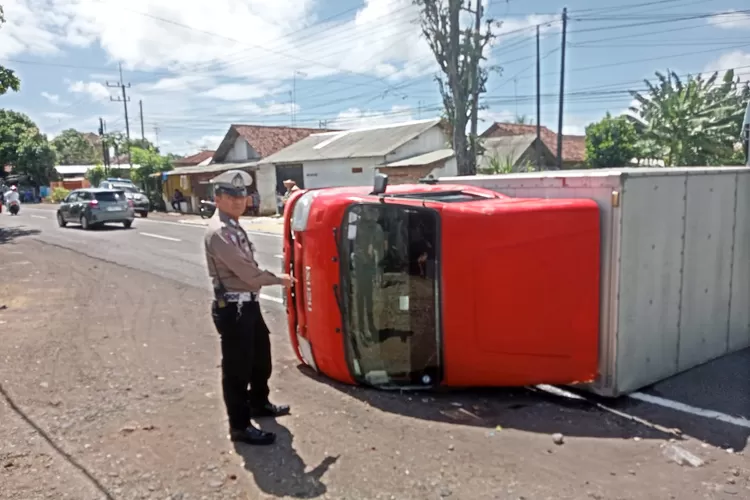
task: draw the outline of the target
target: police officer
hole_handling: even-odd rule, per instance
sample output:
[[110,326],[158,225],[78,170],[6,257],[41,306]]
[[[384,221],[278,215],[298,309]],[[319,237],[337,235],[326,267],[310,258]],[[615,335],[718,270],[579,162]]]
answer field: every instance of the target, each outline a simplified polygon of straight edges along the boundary
[[231,440],[260,445],[270,444],[275,441],[275,434],[260,430],[251,423],[251,417],[280,416],[289,413],[289,406],[276,406],[270,402],[268,382],[272,371],[269,330],[262,317],[259,302],[259,290],[265,286],[278,285],[289,287],[291,280],[287,274],[278,276],[259,268],[254,256],[254,248],[238,221],[247,206],[247,188],[252,182],[252,177],[244,171],[232,170],[213,178],[216,212],[210,220],[205,236],[205,251],[209,274],[213,282],[215,297],[212,307],[213,321],[221,337],[222,361],[222,383],[225,406],[228,414]]

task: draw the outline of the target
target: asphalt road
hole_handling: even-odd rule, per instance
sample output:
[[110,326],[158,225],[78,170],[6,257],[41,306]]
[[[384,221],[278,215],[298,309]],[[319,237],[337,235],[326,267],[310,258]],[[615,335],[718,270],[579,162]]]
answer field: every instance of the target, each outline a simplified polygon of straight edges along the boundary
[[[121,225],[111,225],[87,231],[82,230],[76,225],[69,225],[65,228],[58,227],[55,217],[55,211],[50,207],[38,207],[24,206],[19,216],[10,216],[4,211],[0,216],[3,227],[13,227],[33,232],[35,237],[47,243],[72,250],[93,257],[147,272],[192,286],[209,287],[203,248],[204,227],[161,220],[137,218],[131,228],[126,230]],[[250,237],[256,247],[256,259],[261,267],[274,272],[280,272],[281,237],[268,233],[251,233]],[[262,292],[270,301],[281,302],[281,290],[277,287],[269,287]]]
[[[596,400],[609,408],[643,420],[650,425],[679,430],[684,433],[721,448],[741,451],[746,449],[750,435],[750,348],[677,376],[645,389],[634,397],[627,397],[616,401]],[[208,288],[202,245],[203,227],[174,222],[138,218],[129,230],[117,227],[88,231],[84,231],[75,226],[58,228],[51,208],[23,206],[19,216],[0,215],[0,227],[14,228],[46,243],[73,250],[82,254],[174,280],[187,285]],[[255,244],[259,265],[275,272],[280,270],[281,239],[278,235],[253,232],[250,236]],[[276,307],[281,314],[281,289],[274,287],[263,290],[267,307]],[[279,324],[273,327],[283,330],[286,326]]]

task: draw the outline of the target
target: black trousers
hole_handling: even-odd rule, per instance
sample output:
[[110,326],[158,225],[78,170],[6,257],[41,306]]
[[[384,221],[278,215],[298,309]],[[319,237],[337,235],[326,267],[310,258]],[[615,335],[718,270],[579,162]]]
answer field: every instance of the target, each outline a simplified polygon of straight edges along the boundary
[[221,338],[222,364],[222,384],[224,400],[229,419],[229,424],[231,429],[243,429],[248,426],[251,414],[251,408],[259,408],[269,402],[269,390],[268,381],[272,372],[272,366],[269,330],[262,316],[259,302],[244,302],[239,311],[237,303],[228,303],[221,309],[215,301],[212,306],[212,315],[215,326]]

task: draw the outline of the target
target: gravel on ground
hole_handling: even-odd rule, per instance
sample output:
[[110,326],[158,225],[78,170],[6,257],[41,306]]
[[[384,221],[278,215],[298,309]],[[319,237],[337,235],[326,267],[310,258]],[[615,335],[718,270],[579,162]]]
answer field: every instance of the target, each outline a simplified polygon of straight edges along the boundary
[[259,423],[279,435],[276,446],[260,448],[229,444],[220,389],[218,340],[209,316],[209,299],[202,283],[193,287],[44,244],[31,238],[0,238],[0,500],[56,499],[245,499],[290,498],[372,499],[645,499],[750,498],[750,466],[746,455],[726,452],[690,438],[675,440],[672,435],[580,402],[567,402],[521,389],[402,394],[342,386],[324,380],[298,367],[285,335],[282,308],[275,304],[263,305],[272,332],[275,359],[272,400],[292,405],[293,415]]

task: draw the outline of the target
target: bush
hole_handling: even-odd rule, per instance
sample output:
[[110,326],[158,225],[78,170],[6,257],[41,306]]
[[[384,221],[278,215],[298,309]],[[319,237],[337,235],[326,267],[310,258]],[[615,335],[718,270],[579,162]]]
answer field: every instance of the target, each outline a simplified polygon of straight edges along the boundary
[[60,203],[69,195],[70,191],[62,187],[55,187],[51,195],[51,198],[54,203]]

